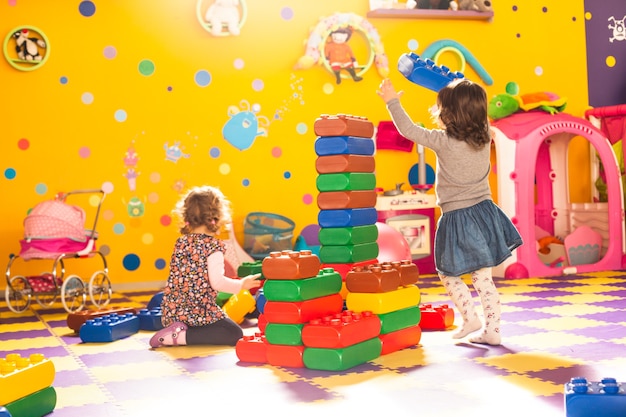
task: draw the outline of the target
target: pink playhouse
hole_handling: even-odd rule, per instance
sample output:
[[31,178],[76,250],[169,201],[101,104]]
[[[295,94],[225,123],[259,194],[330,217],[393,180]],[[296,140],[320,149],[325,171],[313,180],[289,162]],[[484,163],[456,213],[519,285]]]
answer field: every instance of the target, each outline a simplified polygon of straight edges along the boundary
[[[525,243],[514,252],[514,256],[494,270],[494,275],[515,278],[550,276],[608,270],[622,269],[625,264],[624,252],[624,206],[619,167],[610,142],[602,131],[587,120],[562,113],[552,115],[542,112],[520,112],[494,122],[498,189],[498,204],[511,218],[523,237]],[[583,203],[570,203],[568,169],[576,170],[568,165],[568,147],[571,140],[578,136],[585,138],[594,148],[606,172],[607,202],[590,201]]]

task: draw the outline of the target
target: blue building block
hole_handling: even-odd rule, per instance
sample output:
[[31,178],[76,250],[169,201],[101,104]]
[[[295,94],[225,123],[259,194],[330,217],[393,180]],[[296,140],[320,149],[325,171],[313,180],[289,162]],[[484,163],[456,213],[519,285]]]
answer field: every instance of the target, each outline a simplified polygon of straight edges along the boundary
[[262,314],[264,310],[264,307],[267,301],[266,297],[265,297],[263,288],[259,288],[256,293],[255,295],[257,310]]
[[80,328],[79,335],[82,341],[86,343],[97,343],[110,342],[124,338],[137,333],[139,330],[139,319],[136,315],[128,313],[123,315],[113,314],[96,318],[85,322]]
[[154,308],[161,307],[161,303],[163,298],[163,291],[162,291],[160,292],[159,292],[153,296],[148,304],[147,308],[150,310]]
[[160,307],[150,309],[141,309],[138,314],[139,322],[139,330],[157,331],[162,329],[163,327],[161,320],[162,316],[162,311]]
[[589,382],[586,378],[580,377],[570,379],[570,382],[565,384],[565,394],[564,398],[565,404],[566,417],[593,417],[597,416],[608,417],[622,417],[626,415],[626,384],[617,382],[615,378],[605,378],[598,382]]
[[320,210],[318,214],[318,223],[321,228],[348,227],[352,227],[369,225],[373,225],[376,223],[378,214],[375,207],[368,208],[345,209],[335,210]]
[[423,59],[413,52],[401,55],[398,62],[398,70],[410,81],[416,84],[437,92],[446,86],[451,82],[455,80],[465,78],[461,72],[454,72],[445,66],[437,66],[432,59]]
[[1,406],[0,407],[0,417],[12,417],[8,410],[5,407]]
[[374,141],[372,139],[347,136],[321,136],[316,139],[314,146],[316,154],[319,156],[346,154],[364,155],[369,156],[374,155],[375,149]]

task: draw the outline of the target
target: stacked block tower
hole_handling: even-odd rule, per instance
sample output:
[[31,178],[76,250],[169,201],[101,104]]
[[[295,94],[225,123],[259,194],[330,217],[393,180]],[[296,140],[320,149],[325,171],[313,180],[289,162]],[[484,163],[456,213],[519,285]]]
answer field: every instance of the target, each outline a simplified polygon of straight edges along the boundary
[[28,358],[16,353],[11,353],[4,358],[0,358],[0,417],[37,417],[49,414],[55,409],[57,398],[56,392],[52,384],[55,377],[55,368],[53,362],[40,354],[31,354]]
[[320,210],[318,216],[321,263],[339,272],[344,279],[347,272],[355,265],[371,263],[375,263],[379,252],[377,241],[378,236],[376,202],[377,198],[374,154],[375,148],[373,139],[374,126],[367,118],[347,115],[323,115],[314,122],[314,132],[318,136],[315,142],[317,180],[316,184],[318,191],[317,203]]

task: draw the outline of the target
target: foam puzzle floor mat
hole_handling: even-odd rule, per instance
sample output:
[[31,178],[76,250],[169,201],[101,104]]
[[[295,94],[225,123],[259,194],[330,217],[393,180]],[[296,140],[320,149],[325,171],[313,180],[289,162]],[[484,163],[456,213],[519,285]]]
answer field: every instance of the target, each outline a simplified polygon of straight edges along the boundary
[[[142,331],[111,343],[84,343],[67,325],[67,314],[59,303],[45,309],[34,303],[25,313],[15,314],[0,302],[0,359],[13,352],[26,356],[38,352],[53,361],[56,373],[53,385],[58,397],[52,416],[98,417],[176,415],[209,415],[214,412],[236,415],[264,413],[274,416],[336,416],[345,415],[402,417],[407,416],[487,416],[492,415],[558,417],[565,415],[564,384],[576,376],[595,382],[607,376],[626,382],[626,270],[591,274],[514,280],[496,279],[502,302],[502,345],[496,347],[469,343],[466,339],[453,340],[454,328],[436,331],[423,331],[418,345],[388,354],[342,372],[321,371],[240,362],[233,347],[185,346],[150,349],[148,342],[154,332]],[[451,304],[436,276],[428,275],[419,278],[422,302],[434,305]],[[151,291],[115,292],[109,307],[144,308],[159,289]],[[242,325],[245,335],[258,331],[255,319],[247,319]],[[455,312],[455,324],[460,325],[460,316]]]

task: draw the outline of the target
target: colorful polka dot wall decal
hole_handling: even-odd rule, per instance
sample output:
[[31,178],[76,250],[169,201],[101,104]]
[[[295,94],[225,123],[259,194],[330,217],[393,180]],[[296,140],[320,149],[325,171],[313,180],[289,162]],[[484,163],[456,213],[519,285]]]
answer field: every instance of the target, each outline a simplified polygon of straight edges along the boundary
[[15,178],[17,174],[14,168],[7,168],[6,170],[5,168],[4,174],[5,178],[9,180],[15,179]]
[[117,51],[115,47],[111,46],[106,46],[103,51],[103,53],[104,57],[108,59],[112,59],[116,57],[117,55]]
[[18,148],[21,150],[26,150],[29,148],[30,144],[29,140],[24,138],[23,138],[18,141]]
[[201,87],[205,87],[209,85],[211,83],[211,79],[212,79],[211,75],[208,71],[204,70],[200,70],[195,73],[195,74],[194,78],[197,85]]
[[138,68],[141,75],[148,76],[152,75],[155,71],[155,65],[151,60],[145,59],[139,63],[139,64]]
[[155,268],[158,270],[162,270],[166,268],[167,264],[165,260],[161,258],[160,258],[155,261]]
[[126,270],[130,271],[134,271],[138,269],[140,265],[140,258],[135,254],[130,253],[123,257],[123,266]]
[[86,17],[90,17],[94,15],[96,11],[96,7],[94,3],[91,1],[83,1],[79,3],[79,12],[82,16]]

